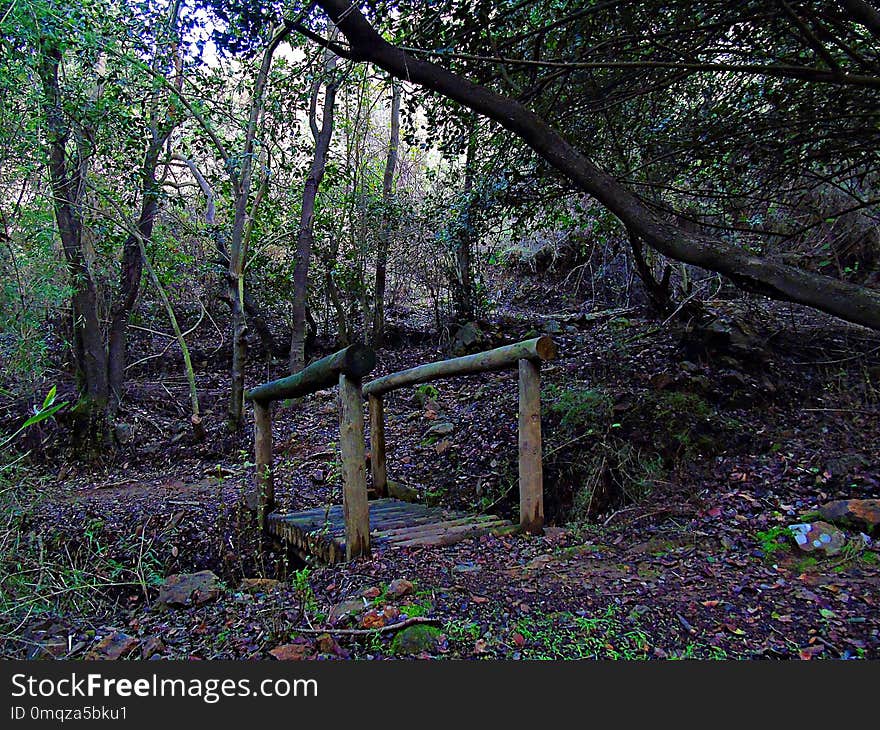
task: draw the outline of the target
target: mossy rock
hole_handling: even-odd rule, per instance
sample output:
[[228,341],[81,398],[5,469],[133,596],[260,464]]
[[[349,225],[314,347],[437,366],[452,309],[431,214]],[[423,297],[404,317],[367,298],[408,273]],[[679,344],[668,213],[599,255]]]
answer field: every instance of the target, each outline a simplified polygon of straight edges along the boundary
[[416,624],[405,628],[397,634],[392,642],[391,649],[394,654],[400,656],[419,654],[425,652],[434,652],[438,648],[442,632],[435,627],[423,624]]

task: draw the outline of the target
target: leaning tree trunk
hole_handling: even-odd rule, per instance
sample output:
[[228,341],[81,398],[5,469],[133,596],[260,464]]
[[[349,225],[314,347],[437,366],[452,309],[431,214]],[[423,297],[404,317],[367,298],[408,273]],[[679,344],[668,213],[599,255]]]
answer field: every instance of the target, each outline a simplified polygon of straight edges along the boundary
[[325,171],[328,151],[333,132],[335,99],[337,83],[334,77],[336,56],[328,51],[325,57],[325,72],[327,76],[321,127],[319,131],[315,122],[318,87],[313,88],[310,107],[310,124],[315,141],[315,155],[304,187],[299,230],[297,238],[296,259],[293,281],[294,288],[291,339],[289,357],[289,368],[292,375],[305,366],[306,316],[310,259],[314,240],[313,226],[316,195]]
[[546,161],[563,174],[579,189],[595,198],[648,245],[670,258],[722,274],[744,289],[776,299],[807,305],[854,323],[880,330],[880,292],[847,282],[764,259],[728,242],[689,232],[663,219],[643,203],[636,195],[569,143],[543,119],[520,103],[467,80],[436,64],[418,59],[384,40],[349,0],[317,0],[350,44],[344,49],[334,44],[334,51],[354,60],[371,62],[398,77],[442,94],[495,121],[518,136]]
[[393,202],[393,184],[398,155],[400,119],[400,87],[392,76],[392,97],[389,146],[383,178],[383,208],[381,228],[376,257],[374,303],[371,343],[374,348],[381,347],[384,339],[385,317],[384,303],[386,286],[388,253],[394,221]]

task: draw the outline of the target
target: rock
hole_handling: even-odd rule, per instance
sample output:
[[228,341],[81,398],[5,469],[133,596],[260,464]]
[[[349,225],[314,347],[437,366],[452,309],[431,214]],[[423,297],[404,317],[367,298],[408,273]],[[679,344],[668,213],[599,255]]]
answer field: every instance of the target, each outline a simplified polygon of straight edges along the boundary
[[132,428],[130,424],[120,422],[115,424],[114,429],[114,435],[119,444],[127,444],[132,440],[133,432]]
[[663,390],[668,388],[674,384],[674,378],[669,372],[661,372],[650,377],[649,383],[655,390]]
[[448,422],[441,422],[435,424],[428,429],[426,433],[428,435],[447,436],[453,433],[455,429],[455,425]]
[[267,578],[245,578],[239,587],[239,591],[252,594],[259,593],[267,593],[277,589],[281,586],[281,581]]
[[485,334],[479,327],[476,322],[469,322],[459,327],[452,339],[450,346],[450,353],[454,356],[460,356],[476,352],[484,348],[487,338]]
[[853,474],[866,466],[866,463],[862,456],[857,454],[843,454],[831,459],[826,463],[825,468],[837,482],[842,482]]
[[387,490],[389,496],[402,501],[409,502],[419,502],[419,495],[417,490],[413,488],[392,480],[387,480]]
[[129,636],[121,632],[113,632],[100,641],[86,656],[85,659],[90,660],[116,660],[121,658],[128,654],[139,644],[139,640]]
[[222,585],[218,576],[211,571],[207,570],[191,574],[175,574],[167,577],[159,590],[159,594],[154,605],[157,608],[197,606],[202,605],[216,599],[222,590]]
[[400,598],[413,592],[414,588],[414,584],[408,580],[402,579],[394,579],[389,585],[387,591],[387,596],[392,599]]
[[435,627],[422,624],[416,624],[403,629],[397,634],[392,642],[391,647],[394,654],[399,656],[420,654],[424,652],[430,653],[436,651],[439,647],[442,636],[442,632]]
[[826,521],[854,527],[872,529],[880,527],[880,499],[852,499],[848,500],[836,500],[820,506],[818,511],[820,516]]
[[733,357],[733,368],[737,365],[736,360],[752,363],[767,360],[767,352],[760,337],[748,320],[746,312],[732,311],[727,312],[717,311],[712,312],[706,311],[699,322],[691,323],[682,340],[682,344],[689,359],[702,359],[708,355]]
[[366,608],[365,602],[361,599],[344,600],[332,607],[328,617],[328,621],[330,625],[334,625],[346,618],[360,615]]
[[311,473],[311,479],[314,483],[319,484],[323,483],[325,479],[324,471],[318,469]]
[[269,654],[279,661],[298,661],[307,659],[313,654],[313,646],[308,642],[304,640],[297,642],[281,645],[269,651]]
[[820,551],[830,556],[837,555],[846,543],[846,537],[842,531],[827,522],[820,521],[809,523],[800,523],[787,526],[800,549],[806,552]]

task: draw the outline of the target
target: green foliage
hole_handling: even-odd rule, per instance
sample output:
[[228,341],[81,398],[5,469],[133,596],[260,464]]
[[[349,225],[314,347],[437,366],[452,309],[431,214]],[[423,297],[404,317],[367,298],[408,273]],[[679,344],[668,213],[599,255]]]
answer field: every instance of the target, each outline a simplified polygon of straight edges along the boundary
[[420,590],[416,590],[413,595],[405,603],[401,605],[401,611],[411,618],[428,616],[434,611],[433,596],[432,591]]
[[293,578],[293,587],[301,602],[305,611],[310,614],[317,614],[319,607],[316,596],[310,582],[311,574],[310,568],[306,567],[299,570],[295,571]]
[[610,606],[597,616],[583,616],[562,612],[546,615],[527,615],[516,622],[516,630],[526,640],[521,652],[523,659],[544,660],[574,659],[645,660],[650,646],[648,636],[639,625],[636,617],[623,617],[615,606]]
[[[18,395],[28,394],[38,383],[48,362],[51,329],[50,322],[59,315],[61,306],[69,299],[71,290],[67,283],[63,267],[58,260],[54,247],[54,225],[50,209],[41,200],[22,208],[16,225],[6,228],[10,235],[8,240],[0,240],[0,250],[6,248],[5,255],[0,256],[0,362],[7,377],[5,381],[14,383]],[[5,207],[0,202],[0,215]]]
[[[67,405],[67,402],[55,403],[57,388],[53,386],[47,394],[41,406],[35,406],[33,410],[33,414],[10,436],[0,441],[0,449],[11,443],[15,438],[30,427],[52,417]],[[4,467],[0,465],[0,472]]]
[[600,389],[561,389],[556,386],[549,386],[547,390],[549,411],[558,416],[562,426],[572,430],[585,430],[589,433],[594,433],[604,428],[610,416],[613,403],[611,396],[606,392]]
[[790,547],[791,533],[787,527],[775,526],[765,530],[756,532],[756,538],[766,560],[771,561],[776,558],[777,554],[789,551]]
[[420,400],[421,401],[426,402],[430,400],[436,400],[439,396],[439,391],[434,385],[427,383],[416,386],[415,390]]
[[612,395],[602,389],[560,388],[549,387],[548,392],[548,413],[559,421],[548,441],[545,468],[551,480],[562,485],[571,485],[571,501],[560,506],[565,518],[576,522],[585,521],[613,506],[628,502],[638,502],[650,494],[654,481],[664,473],[662,459],[650,446],[644,447],[631,443],[620,421],[615,420]]
[[547,412],[554,425],[548,432],[545,468],[549,478],[561,488],[561,495],[571,488],[571,496],[560,507],[568,518],[576,521],[585,520],[627,503],[638,503],[650,494],[654,485],[666,472],[691,459],[716,453],[729,442],[728,436],[739,431],[739,424],[718,414],[710,403],[695,393],[650,390],[631,394],[613,394],[605,389],[576,387],[563,388],[548,386],[547,391]]

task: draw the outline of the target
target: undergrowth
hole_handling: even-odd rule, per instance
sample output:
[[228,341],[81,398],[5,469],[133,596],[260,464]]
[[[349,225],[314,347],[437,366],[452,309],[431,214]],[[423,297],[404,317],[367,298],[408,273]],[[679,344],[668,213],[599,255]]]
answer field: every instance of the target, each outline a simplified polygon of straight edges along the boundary
[[556,487],[547,497],[548,518],[558,521],[580,523],[594,519],[611,510],[644,501],[669,473],[690,460],[719,453],[731,432],[741,428],[739,423],[718,413],[714,406],[697,394],[674,391],[656,390],[614,394],[604,388],[562,387],[547,386],[547,415],[549,423],[545,460],[546,482]]

